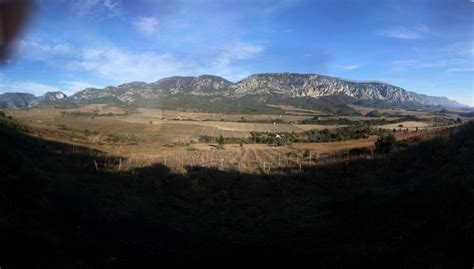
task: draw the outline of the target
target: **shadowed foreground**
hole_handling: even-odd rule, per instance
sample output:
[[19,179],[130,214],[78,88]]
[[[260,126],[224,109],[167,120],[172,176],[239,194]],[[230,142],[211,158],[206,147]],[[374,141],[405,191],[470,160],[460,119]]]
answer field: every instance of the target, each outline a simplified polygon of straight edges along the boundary
[[15,125],[0,126],[0,238],[2,245],[0,264],[1,268],[71,268],[138,267],[148,264],[184,264],[213,263],[225,265],[246,264],[295,264],[307,260],[316,268],[344,268],[355,265],[390,268],[418,267],[455,268],[472,266],[474,235],[474,139],[474,124],[469,123],[458,131],[415,145],[399,145],[393,154],[377,156],[374,160],[361,159],[312,169],[295,176],[256,175],[188,166],[188,175],[172,173],[164,166],[152,166],[121,173],[97,173],[93,163],[107,157],[99,152],[90,157],[90,149],[78,148],[71,154],[68,145],[32,138]]

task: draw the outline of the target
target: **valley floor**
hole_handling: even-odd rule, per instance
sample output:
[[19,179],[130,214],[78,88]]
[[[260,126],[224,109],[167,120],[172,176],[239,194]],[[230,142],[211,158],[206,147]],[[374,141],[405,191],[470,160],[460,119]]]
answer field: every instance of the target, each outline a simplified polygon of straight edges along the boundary
[[[400,132],[398,138],[407,142],[397,143],[391,154],[347,155],[346,147],[374,144],[372,139],[313,144],[295,144],[283,147],[263,145],[224,145],[224,150],[215,149],[208,144],[189,144],[167,149],[179,155],[170,159],[185,167],[185,173],[160,164],[160,157],[154,162],[147,160],[135,161],[131,150],[139,150],[138,145],[123,146],[120,152],[108,152],[119,146],[105,143],[88,146],[70,142],[75,131],[67,128],[48,129],[27,126],[16,120],[0,115],[0,239],[1,244],[0,263],[1,268],[134,268],[171,265],[223,265],[246,266],[250,264],[262,266],[310,264],[313,268],[469,268],[473,266],[474,222],[474,172],[472,162],[474,155],[474,126],[472,122],[459,126],[418,133],[415,138],[408,138],[414,134]],[[243,163],[241,172],[229,168],[217,169],[222,159],[237,163],[240,157],[254,162]],[[198,164],[200,158],[212,158],[212,165],[205,167]],[[279,162],[293,162],[280,172],[275,166]],[[303,152],[309,147],[312,160]],[[297,152],[297,156],[291,155],[285,160],[287,152]],[[337,147],[342,151],[333,154],[331,150]]]
[[[110,156],[108,162],[99,165],[101,170],[124,170],[156,164],[161,164],[169,167],[175,171],[185,171],[188,166],[198,166],[245,172],[269,173],[284,170],[302,171],[302,167],[325,164],[341,160],[341,156],[347,156],[350,150],[356,148],[365,148],[372,150],[377,136],[352,140],[317,143],[295,143],[285,146],[278,146],[262,144],[239,144],[239,139],[248,139],[252,132],[277,133],[299,133],[311,130],[334,130],[346,125],[323,125],[290,123],[312,118],[314,115],[293,115],[233,115],[209,113],[195,113],[171,111],[158,109],[140,109],[130,112],[121,108],[99,105],[91,105],[73,109],[39,108],[27,110],[11,110],[6,113],[30,127],[36,136],[54,141],[81,146],[86,146],[98,151],[104,152]],[[424,120],[372,126],[378,129],[399,130],[395,135],[399,141],[413,140],[414,138],[425,139],[438,130],[450,127],[446,126],[436,127],[435,123]],[[202,143],[203,138],[216,138],[222,135],[225,139],[234,139],[234,144],[226,144],[223,150],[219,149],[216,143]],[[334,121],[340,119],[364,122],[374,118],[357,116],[328,116],[328,120]],[[241,122],[242,118],[254,122]],[[275,123],[278,119],[288,123]],[[74,152],[74,145],[69,149]],[[398,119],[396,114],[393,118]]]

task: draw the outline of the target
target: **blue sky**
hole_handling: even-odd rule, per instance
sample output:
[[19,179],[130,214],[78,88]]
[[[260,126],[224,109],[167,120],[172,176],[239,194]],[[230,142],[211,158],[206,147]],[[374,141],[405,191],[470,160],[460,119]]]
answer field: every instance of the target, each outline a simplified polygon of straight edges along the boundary
[[292,72],[325,74],[358,81],[377,80],[400,86],[408,90],[431,95],[446,96],[465,104],[474,105],[474,2],[470,0],[349,0],[285,0],[275,1],[263,0],[205,1],[183,0],[172,1],[160,0],[38,0],[35,10],[26,30],[17,42],[15,53],[9,63],[0,69],[0,92],[15,91],[31,92],[37,95],[54,90],[61,90],[69,94],[87,87],[100,87],[134,81],[155,81],[166,76],[212,74],[222,76],[234,82],[254,73],[275,72]]

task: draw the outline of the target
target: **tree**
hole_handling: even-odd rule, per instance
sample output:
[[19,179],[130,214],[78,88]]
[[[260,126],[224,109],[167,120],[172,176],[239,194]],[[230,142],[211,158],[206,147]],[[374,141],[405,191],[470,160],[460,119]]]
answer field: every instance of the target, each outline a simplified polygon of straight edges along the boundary
[[223,149],[224,147],[225,141],[223,136],[221,135],[220,135],[217,141],[218,143],[218,145],[219,149]]
[[391,134],[389,134],[385,136],[380,136],[375,143],[376,152],[381,153],[389,153],[394,149],[396,142],[396,138]]

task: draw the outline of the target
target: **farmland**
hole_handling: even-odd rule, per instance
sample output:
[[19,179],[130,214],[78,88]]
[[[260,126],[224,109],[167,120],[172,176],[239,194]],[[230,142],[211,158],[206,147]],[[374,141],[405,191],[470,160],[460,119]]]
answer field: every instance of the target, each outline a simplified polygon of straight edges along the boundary
[[[88,105],[82,107],[66,109],[54,108],[38,108],[26,110],[8,110],[7,113],[33,129],[36,135],[55,141],[69,143],[79,146],[87,146],[110,155],[110,163],[104,163],[100,169],[121,170],[157,164],[163,164],[177,171],[185,172],[187,166],[199,166],[244,172],[275,173],[289,169],[300,172],[307,166],[319,165],[339,160],[354,148],[367,148],[369,153],[373,148],[377,136],[367,134],[359,139],[341,138],[324,140],[315,143],[309,140],[304,143],[293,142],[280,146],[258,143],[254,135],[261,134],[267,136],[294,136],[299,137],[310,131],[336,133],[344,129],[353,130],[337,122],[361,122],[362,126],[374,118],[363,116],[347,116],[323,115],[316,111],[285,108],[290,114],[274,115],[200,113],[140,108],[131,110],[103,105]],[[400,117],[406,116],[406,111],[397,111],[389,110],[379,119],[388,120],[386,124],[372,126],[373,130],[388,132],[395,130],[395,134],[399,139],[404,140],[428,135],[430,131],[440,127],[428,113],[416,112],[423,120],[399,121]],[[302,124],[306,121],[317,117],[318,121],[334,122],[334,124]],[[221,136],[226,140],[224,150],[217,148],[216,141]],[[389,120],[399,120],[395,124]],[[443,128],[451,126],[447,123]]]

